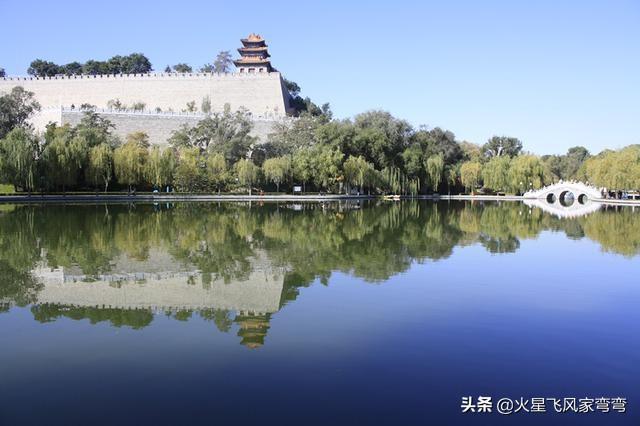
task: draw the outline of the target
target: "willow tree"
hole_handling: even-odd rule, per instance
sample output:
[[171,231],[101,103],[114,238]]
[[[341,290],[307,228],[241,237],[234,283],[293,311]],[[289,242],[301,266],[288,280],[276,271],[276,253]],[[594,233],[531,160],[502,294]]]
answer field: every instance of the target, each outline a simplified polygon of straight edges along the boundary
[[173,149],[169,148],[163,150],[157,146],[153,146],[150,151],[148,159],[145,168],[145,177],[148,182],[155,187],[162,188],[163,186],[172,184],[177,164],[177,160]]
[[195,147],[191,148],[183,148],[178,151],[178,156],[179,160],[175,172],[175,184],[179,191],[190,192],[200,191],[206,189],[205,162],[204,153],[198,148]]
[[521,155],[512,159],[509,171],[509,181],[511,189],[515,192],[523,193],[530,189],[537,189],[542,187],[545,181],[545,168],[540,158],[533,155]]
[[485,187],[498,191],[505,191],[511,187],[509,179],[509,173],[511,162],[511,158],[508,156],[495,156],[485,164],[482,170],[482,178]]
[[234,168],[236,174],[239,182],[241,185],[248,188],[249,195],[253,194],[252,193],[252,188],[253,184],[257,181],[258,177],[259,168],[250,160],[246,159],[242,159],[235,163]]
[[61,186],[64,192],[68,186],[76,185],[79,173],[86,164],[89,150],[86,139],[81,136],[74,135],[73,129],[70,126],[66,125],[51,130],[50,138],[43,151],[42,156],[42,160],[48,183],[53,186]]
[[277,192],[281,192],[279,190],[280,184],[284,182],[291,173],[291,161],[289,157],[278,157],[272,158],[266,160],[262,166],[264,175],[267,180],[273,182],[276,186]]
[[615,189],[636,189],[640,188],[640,146],[633,145],[617,151],[606,151],[586,160],[578,174],[583,176],[591,182],[599,186]]
[[471,191],[472,195],[480,182],[482,170],[482,166],[479,162],[473,161],[469,161],[462,164],[460,168],[460,176],[461,182],[466,189]]
[[90,149],[87,171],[87,180],[97,186],[100,184],[104,185],[104,192],[107,192],[113,173],[113,149],[106,143],[102,143]]
[[35,185],[37,165],[38,143],[37,138],[29,131],[21,127],[16,127],[8,133],[4,139],[0,139],[0,177],[2,180],[13,184],[15,189],[21,188],[24,190],[30,191],[34,189]]
[[336,149],[332,149],[328,147],[320,147],[313,150],[312,160],[313,178],[318,187],[328,188],[333,184],[341,181],[341,171],[340,169],[344,155],[343,153]]
[[444,158],[443,154],[438,154],[429,157],[425,163],[425,167],[427,174],[428,179],[428,183],[431,188],[433,192],[437,192],[441,181],[444,170]]
[[128,186],[128,190],[131,191],[131,187],[144,182],[145,169],[149,154],[148,149],[148,138],[145,134],[138,132],[128,136],[127,142],[115,150],[113,156],[115,174],[119,183]]
[[217,189],[218,195],[221,191],[221,188],[224,186],[228,179],[228,166],[225,158],[220,152],[215,154],[209,155],[206,161],[206,165],[207,177],[211,185]]
[[359,187],[360,192],[363,192],[363,188],[367,182],[373,166],[369,163],[361,156],[350,156],[345,162],[343,166],[345,182],[348,186],[353,185]]

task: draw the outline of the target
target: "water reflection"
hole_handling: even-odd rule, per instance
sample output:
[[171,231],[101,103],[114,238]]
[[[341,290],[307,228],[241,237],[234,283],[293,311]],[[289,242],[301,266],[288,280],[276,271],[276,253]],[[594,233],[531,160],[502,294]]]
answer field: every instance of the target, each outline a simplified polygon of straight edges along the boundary
[[29,306],[35,320],[47,323],[63,317],[77,320],[86,319],[92,323],[107,322],[116,327],[142,328],[152,323],[155,315],[164,314],[181,322],[196,315],[211,322],[221,332],[236,332],[241,344],[253,348],[263,345],[269,331],[271,317],[286,304],[296,299],[300,289],[316,281],[327,283],[333,271],[342,271],[376,284],[407,270],[412,263],[449,258],[455,247],[479,244],[491,253],[517,252],[523,239],[535,238],[545,230],[560,232],[573,239],[587,238],[600,244],[603,250],[630,257],[640,254],[640,212],[631,208],[588,206],[589,214],[585,216],[563,216],[548,212],[528,203],[401,202],[396,203],[275,205],[216,204],[52,206],[4,206],[0,212],[0,311],[7,311],[13,306]]

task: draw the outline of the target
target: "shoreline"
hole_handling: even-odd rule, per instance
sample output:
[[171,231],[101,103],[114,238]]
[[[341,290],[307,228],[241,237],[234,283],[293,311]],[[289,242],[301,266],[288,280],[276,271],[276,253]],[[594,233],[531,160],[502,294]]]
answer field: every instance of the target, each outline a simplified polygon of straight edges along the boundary
[[[72,194],[68,195],[52,194],[41,194],[21,195],[0,195],[0,204],[64,203],[128,202],[126,203],[145,202],[159,203],[164,202],[203,202],[207,201],[222,202],[261,201],[269,202],[286,201],[312,202],[384,199],[384,196],[372,195],[346,195],[342,194],[314,195],[293,195],[289,194],[275,195],[201,194],[168,195],[146,194],[133,195],[121,194]],[[521,201],[529,199],[522,196],[512,195],[499,196],[495,195],[460,195],[436,195],[400,196],[398,200],[444,200],[449,201],[453,200],[468,201]],[[640,200],[594,199],[590,201],[604,204],[636,206],[640,206]]]

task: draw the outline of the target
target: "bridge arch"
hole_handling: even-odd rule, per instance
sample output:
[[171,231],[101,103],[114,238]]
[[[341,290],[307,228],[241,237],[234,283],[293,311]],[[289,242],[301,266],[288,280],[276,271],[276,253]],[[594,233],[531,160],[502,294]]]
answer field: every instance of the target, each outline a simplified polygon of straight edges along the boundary
[[[578,182],[562,182],[562,181],[537,190],[529,191],[522,195],[524,199],[538,199],[543,200],[551,204],[558,203],[564,206],[570,205],[576,203],[583,205],[590,200],[595,200],[602,199],[602,195],[601,190],[593,186]],[[571,197],[571,203],[568,202]]]

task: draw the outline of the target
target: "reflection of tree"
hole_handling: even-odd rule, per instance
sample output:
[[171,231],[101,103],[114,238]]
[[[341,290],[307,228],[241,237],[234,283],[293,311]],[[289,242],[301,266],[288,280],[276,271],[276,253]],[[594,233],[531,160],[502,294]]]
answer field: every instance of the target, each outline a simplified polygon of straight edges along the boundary
[[231,328],[233,321],[231,317],[231,312],[227,310],[219,309],[203,309],[199,311],[199,315],[204,319],[208,321],[212,321],[216,326],[219,331],[224,332],[229,332]]
[[[11,301],[19,306],[26,306],[27,304],[35,302],[38,290],[43,286],[35,280],[28,271],[18,270],[14,268],[5,260],[0,260],[0,304],[5,305],[4,301]],[[7,303],[4,310],[9,308]]]
[[[89,276],[112,272],[117,259],[124,258],[142,262],[150,260],[152,251],[162,252],[187,269],[200,271],[202,281],[193,280],[193,284],[210,288],[215,279],[228,283],[247,279],[261,261],[283,271],[284,283],[280,301],[281,305],[296,299],[300,289],[318,281],[327,285],[333,272],[340,271],[354,275],[370,282],[380,282],[409,268],[412,262],[446,259],[456,246],[479,244],[494,254],[518,251],[522,239],[535,238],[544,230],[563,232],[570,238],[587,237],[600,243],[604,250],[631,256],[640,254],[640,214],[629,209],[601,210],[583,218],[563,220],[519,203],[406,202],[398,203],[375,203],[361,204],[329,203],[304,205],[302,211],[291,209],[288,205],[268,204],[258,207],[248,204],[178,204],[174,206],[130,205],[24,206],[0,210],[0,313],[13,304],[25,305],[35,301],[39,285],[30,274],[44,254],[48,267],[74,268]],[[31,308],[38,321],[50,321],[60,317],[89,319],[92,323],[106,321],[116,326],[143,327],[151,322],[153,315],[149,310],[130,310],[41,305]],[[175,311],[170,314],[173,319],[188,321],[196,315],[215,324],[220,331],[229,332],[234,323],[239,324],[242,340],[252,345],[260,345],[268,328],[269,316],[237,315],[225,310],[204,309]]]
[[51,322],[58,318],[63,317],[75,320],[79,320],[88,319],[91,324],[108,321],[112,326],[117,327],[127,326],[136,329],[140,329],[149,325],[153,319],[153,314],[150,310],[144,309],[122,309],[91,307],[79,307],[45,304],[31,306],[31,311],[35,319],[40,322]]
[[604,251],[616,253],[631,257],[640,254],[640,214],[629,209],[613,209],[601,211],[597,214],[593,214],[580,219],[585,235],[589,238],[598,242]]

